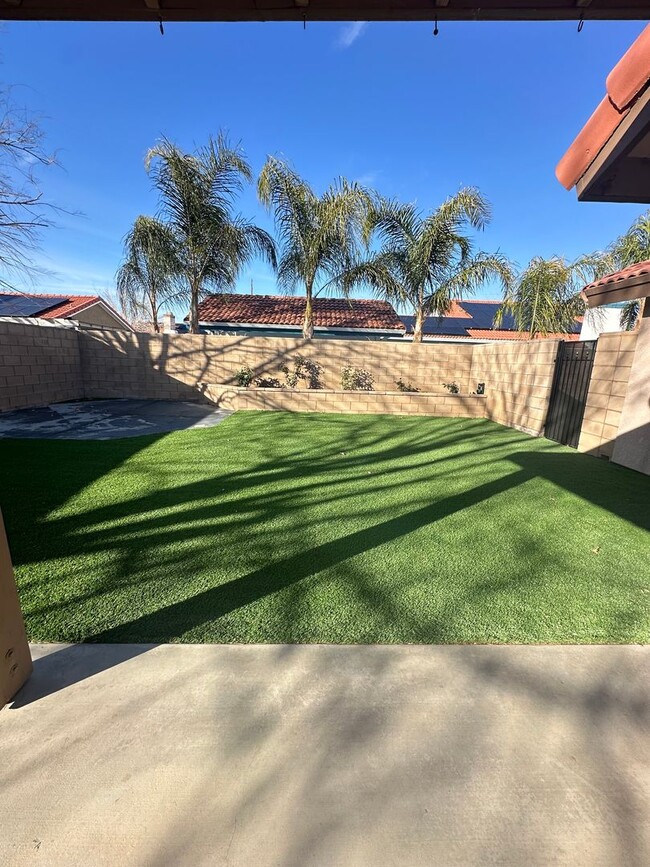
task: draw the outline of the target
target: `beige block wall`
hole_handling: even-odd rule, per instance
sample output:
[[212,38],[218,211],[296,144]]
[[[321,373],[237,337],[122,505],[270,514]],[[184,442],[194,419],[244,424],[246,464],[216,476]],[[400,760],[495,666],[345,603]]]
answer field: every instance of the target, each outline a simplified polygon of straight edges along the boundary
[[72,329],[45,325],[30,325],[11,322],[0,322],[0,411],[36,406],[84,398],[84,390],[77,332]]
[[380,341],[305,340],[289,338],[259,338],[204,335],[162,335],[91,330],[80,334],[86,389],[89,397],[113,397],[119,394],[135,397],[193,395],[195,399],[200,395],[196,392],[209,383],[235,384],[237,371],[249,366],[257,376],[272,377],[285,381],[281,366],[291,363],[299,353],[322,364],[321,382],[325,389],[341,389],[341,368],[347,365],[368,370],[373,375],[375,391],[393,391],[399,378],[421,390],[445,394],[443,383],[456,381],[464,394],[469,390],[473,346],[467,344],[424,346]]
[[152,335],[124,331],[90,330],[78,332],[86,395],[89,399],[122,398],[201,400],[200,384],[202,373],[202,359],[197,351],[185,359],[179,351],[168,370],[169,346],[167,341],[151,341]]
[[636,345],[632,364],[629,374],[626,394],[621,412],[617,435],[612,455],[612,461],[650,476],[650,304],[646,299],[646,306],[636,336]]
[[333,390],[295,390],[259,388],[242,388],[214,385],[207,388],[206,396],[222,409],[275,410],[310,412],[353,413],[383,413],[405,415],[425,415],[449,417],[483,418],[485,411],[485,397],[473,395],[440,395],[394,392],[368,392]]
[[599,338],[589,388],[579,443],[578,450],[611,459],[619,427],[637,342],[637,332],[623,332],[621,333],[604,333]]
[[475,345],[470,377],[473,390],[478,382],[485,382],[486,394],[486,417],[496,422],[516,428],[535,435],[542,435],[546,418],[559,342],[558,340],[536,340],[523,342],[509,342]]

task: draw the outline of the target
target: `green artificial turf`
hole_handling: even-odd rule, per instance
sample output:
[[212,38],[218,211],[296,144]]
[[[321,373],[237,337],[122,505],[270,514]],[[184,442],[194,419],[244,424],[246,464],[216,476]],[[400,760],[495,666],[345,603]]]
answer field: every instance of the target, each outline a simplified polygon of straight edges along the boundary
[[215,428],[103,442],[0,440],[1,498],[30,639],[50,641],[193,642],[647,642],[650,636],[650,478],[483,420],[239,412]]

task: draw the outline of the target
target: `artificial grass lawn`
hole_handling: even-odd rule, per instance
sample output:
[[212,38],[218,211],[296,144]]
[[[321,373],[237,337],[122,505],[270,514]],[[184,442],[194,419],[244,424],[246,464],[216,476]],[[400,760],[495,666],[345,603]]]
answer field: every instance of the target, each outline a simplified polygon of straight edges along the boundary
[[483,420],[239,412],[215,428],[103,442],[0,440],[1,498],[30,639],[43,641],[206,642],[647,642],[650,636],[650,478]]

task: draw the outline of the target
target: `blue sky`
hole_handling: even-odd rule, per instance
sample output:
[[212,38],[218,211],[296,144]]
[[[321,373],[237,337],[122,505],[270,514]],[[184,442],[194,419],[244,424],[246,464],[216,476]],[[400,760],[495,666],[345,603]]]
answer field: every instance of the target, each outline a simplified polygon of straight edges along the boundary
[[[484,250],[500,250],[523,266],[533,255],[570,257],[605,246],[645,210],[642,206],[577,202],[575,192],[566,192],[554,178],[555,165],[602,97],[607,74],[643,28],[644,22],[587,22],[579,34],[574,23],[441,23],[438,38],[428,23],[302,24],[167,24],[162,38],[156,24],[10,23],[0,33],[3,81],[19,86],[13,96],[43,115],[48,145],[58,151],[63,168],[49,170],[43,180],[46,197],[79,216],[60,215],[57,227],[44,233],[39,263],[52,272],[37,281],[44,291],[111,293],[125,232],[139,213],[154,213],[157,202],[142,164],[146,151],[162,133],[188,149],[222,128],[241,142],[256,172],[268,153],[285,155],[318,190],[341,174],[429,210],[464,184],[477,185],[493,204],[494,220],[477,241]],[[265,265],[256,262],[241,275],[240,289],[247,289],[252,277],[256,292],[274,292],[273,276]],[[270,228],[251,188],[241,199],[240,211]],[[495,296],[489,286],[480,296]]]

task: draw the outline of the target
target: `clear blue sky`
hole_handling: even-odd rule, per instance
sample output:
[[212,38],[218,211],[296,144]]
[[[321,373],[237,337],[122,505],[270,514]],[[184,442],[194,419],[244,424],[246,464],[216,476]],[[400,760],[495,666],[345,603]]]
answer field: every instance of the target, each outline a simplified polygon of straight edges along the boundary
[[[44,234],[40,262],[56,274],[39,280],[39,288],[55,291],[111,293],[123,236],[138,213],[153,213],[157,202],[142,164],[146,151],[162,133],[188,149],[222,128],[241,141],[256,172],[268,153],[284,154],[318,190],[339,174],[374,186],[387,195],[417,201],[423,210],[432,208],[464,184],[477,185],[492,202],[495,218],[478,241],[484,250],[500,250],[523,266],[533,255],[570,257],[605,246],[645,210],[637,205],[580,203],[554,179],[555,165],[602,97],[607,74],[644,26],[643,22],[587,22],[579,35],[575,23],[442,23],[436,39],[427,23],[395,24],[277,24],[168,24],[162,38],[156,24],[10,23],[0,34],[3,81],[20,86],[13,95],[45,116],[48,146],[58,150],[63,169],[49,170],[43,182],[46,195],[62,207],[85,215],[59,217],[59,226]],[[256,292],[274,292],[274,279],[266,266],[256,262],[241,275],[240,289],[247,289],[252,276]],[[251,189],[241,200],[241,212],[271,228]]]

